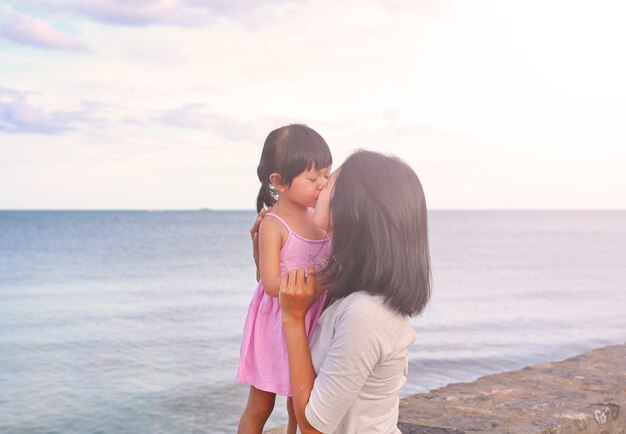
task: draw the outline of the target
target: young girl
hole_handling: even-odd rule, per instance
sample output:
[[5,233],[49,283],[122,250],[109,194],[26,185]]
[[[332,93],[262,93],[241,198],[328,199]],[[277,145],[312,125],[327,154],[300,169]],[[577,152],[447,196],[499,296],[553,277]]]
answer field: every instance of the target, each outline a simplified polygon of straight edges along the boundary
[[[259,253],[258,276],[260,280],[250,305],[244,329],[237,380],[250,385],[248,402],[239,424],[238,433],[261,433],[264,426],[274,407],[276,393],[287,397],[287,405],[289,417],[288,434],[295,434],[297,425],[293,410],[287,353],[282,327],[282,320],[278,297],[281,276],[293,269],[312,266],[317,272],[328,257],[330,250],[330,241],[323,230],[313,223],[310,209],[315,206],[317,199],[329,176],[332,159],[330,151],[325,141],[317,132],[306,126],[297,124],[282,127],[271,132],[265,141],[257,173],[262,184],[257,199],[257,212],[261,211],[265,206],[270,207],[259,227]],[[312,305],[306,316],[306,333],[310,339],[322,310],[325,298],[323,294]]]

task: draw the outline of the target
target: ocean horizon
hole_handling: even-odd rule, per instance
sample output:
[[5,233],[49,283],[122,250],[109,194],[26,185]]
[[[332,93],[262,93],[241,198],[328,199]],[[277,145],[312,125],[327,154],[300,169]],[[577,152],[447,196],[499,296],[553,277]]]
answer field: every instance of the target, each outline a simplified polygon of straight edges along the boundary
[[[253,210],[8,210],[0,212],[0,433],[233,433],[247,397],[247,386],[235,382],[243,323],[256,283],[248,230],[256,215]],[[602,346],[626,341],[626,210],[434,210],[429,212],[429,229],[433,274],[433,297],[423,314],[411,320],[418,337],[410,352],[408,382],[402,390],[402,396],[542,362],[560,360]],[[286,422],[285,400],[279,400],[267,428]]]

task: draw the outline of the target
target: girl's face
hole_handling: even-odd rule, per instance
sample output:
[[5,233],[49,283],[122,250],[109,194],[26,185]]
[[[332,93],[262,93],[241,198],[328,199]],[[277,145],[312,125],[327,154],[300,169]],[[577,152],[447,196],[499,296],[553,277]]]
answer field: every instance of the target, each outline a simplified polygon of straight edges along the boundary
[[336,180],[340,170],[340,167],[330,175],[327,183],[319,195],[313,216],[314,223],[319,227],[325,230],[330,234],[332,231],[330,215],[330,201],[332,197]]
[[287,194],[290,200],[311,208],[315,207],[319,197],[327,182],[330,175],[330,167],[323,168],[318,170],[313,163],[310,170],[303,172],[294,178],[290,186],[282,194]]

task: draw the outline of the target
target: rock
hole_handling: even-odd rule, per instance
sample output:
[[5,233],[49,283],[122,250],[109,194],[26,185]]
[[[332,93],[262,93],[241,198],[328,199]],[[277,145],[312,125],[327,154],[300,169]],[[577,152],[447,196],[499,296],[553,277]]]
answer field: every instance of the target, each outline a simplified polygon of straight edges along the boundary
[[398,427],[403,434],[465,434],[465,432],[456,429],[452,429],[436,427],[432,427],[414,424],[398,423]]
[[626,434],[626,417],[622,410],[626,404],[626,344],[603,348],[558,362],[545,363],[515,371],[485,376],[471,383],[457,383],[422,394],[413,395],[402,400],[400,406],[399,427],[403,433],[439,432],[444,433],[449,432],[515,434]]

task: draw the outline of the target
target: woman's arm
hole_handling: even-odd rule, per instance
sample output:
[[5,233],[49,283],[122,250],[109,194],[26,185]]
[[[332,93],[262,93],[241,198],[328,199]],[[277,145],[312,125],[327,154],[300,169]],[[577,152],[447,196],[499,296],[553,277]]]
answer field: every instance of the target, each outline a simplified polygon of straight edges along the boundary
[[267,211],[263,208],[259,213],[250,231],[250,233],[253,245],[253,258],[255,263],[256,271],[256,279],[258,283],[261,279],[260,275],[259,264],[259,239],[258,234],[260,225]]
[[304,274],[304,269],[293,270],[281,280],[280,289],[280,301],[283,314],[283,326],[288,354],[293,404],[297,422],[303,434],[313,434],[322,433],[310,425],[305,415],[305,409],[314,386],[315,376],[305,326],[305,316],[312,303],[318,297],[315,291],[316,281],[314,270],[310,268],[306,280]]
[[383,348],[392,337],[389,333],[389,317],[395,317],[385,313],[385,307],[379,303],[366,298],[354,298],[337,313],[334,322],[334,334],[316,378],[313,367],[304,326],[304,316],[315,298],[315,274],[309,271],[309,278],[305,280],[303,270],[298,273],[292,271],[281,281],[280,300],[289,361],[293,403],[297,421],[303,433],[334,432],[357,397],[375,367],[387,352]]

